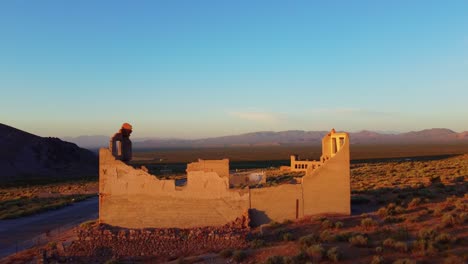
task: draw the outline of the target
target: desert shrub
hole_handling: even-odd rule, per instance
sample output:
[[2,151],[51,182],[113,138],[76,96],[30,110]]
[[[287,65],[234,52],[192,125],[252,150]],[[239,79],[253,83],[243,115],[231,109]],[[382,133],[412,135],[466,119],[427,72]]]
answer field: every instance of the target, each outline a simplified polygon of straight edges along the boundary
[[378,222],[376,221],[371,218],[365,218],[361,220],[361,227],[362,227],[366,230],[368,230],[378,225]]
[[331,228],[334,226],[333,222],[327,219],[325,219],[324,221],[323,219],[321,226],[326,229]]
[[340,229],[343,228],[344,225],[343,222],[339,221],[335,223],[335,227],[336,229]]
[[458,221],[456,220],[457,216],[451,213],[447,213],[443,215],[441,221],[443,227],[451,227],[456,225]]
[[399,259],[393,262],[393,264],[416,264],[416,261],[414,261],[410,259],[404,258],[406,259]]
[[233,250],[231,249],[224,249],[219,253],[219,257],[220,256],[224,258],[228,258],[232,256],[233,254]]
[[446,200],[447,203],[455,203],[457,201],[457,197],[455,196],[449,196],[451,197],[447,197]]
[[468,208],[468,207],[464,201],[462,200],[457,200],[455,203],[455,208],[461,211],[466,211]]
[[420,239],[432,240],[433,239],[437,236],[437,233],[434,229],[430,228],[424,228],[419,231],[418,235]]
[[57,242],[53,241],[52,241],[48,243],[47,242],[47,247],[52,249],[56,249],[57,245]]
[[293,237],[292,233],[288,232],[286,233],[284,233],[282,237],[282,240],[285,241],[293,241],[294,239],[294,235]]
[[386,207],[385,207],[380,208],[377,212],[377,214],[381,217],[386,217],[392,214],[391,213]]
[[364,235],[357,235],[350,238],[349,241],[352,244],[350,245],[361,247],[367,246],[368,242],[368,238],[363,236]]
[[390,238],[387,239],[383,241],[383,246],[386,248],[393,248],[396,242],[394,239]]
[[247,255],[245,251],[241,250],[237,250],[233,252],[232,258],[237,262],[241,262],[247,258]]
[[377,247],[376,246],[375,251],[377,254],[382,254],[383,252],[383,248],[381,247]]
[[437,217],[442,215],[443,210],[444,209],[439,206],[435,208],[433,212],[433,216],[436,216]]
[[434,238],[434,240],[436,243],[447,244],[455,241],[456,239],[451,236],[450,234],[446,233],[442,233],[438,235]]
[[256,249],[263,247],[267,244],[266,243],[264,240],[260,239],[255,239],[250,242],[250,247]]
[[406,242],[403,242],[399,241],[394,244],[394,249],[401,252],[407,252],[408,250],[408,246]]
[[325,251],[322,245],[320,244],[314,244],[306,249],[306,251],[307,255],[313,259],[315,261],[319,261],[322,259],[325,252]]
[[406,212],[405,208],[404,208],[401,206],[397,206],[396,208],[395,206],[394,213],[397,214],[402,214]]
[[416,207],[421,204],[421,198],[417,197],[419,198],[413,198],[411,202],[408,205],[408,209],[412,209]]
[[320,238],[318,235],[314,234],[311,234],[304,236],[299,239],[299,242],[301,246],[306,248],[311,246],[312,245],[320,242]]
[[320,240],[323,242],[332,242],[335,238],[335,236],[331,234],[332,233],[328,230],[325,230],[320,233]]
[[468,220],[468,213],[464,212],[463,212],[459,214],[456,220],[458,224],[463,224],[467,222]]
[[383,257],[379,255],[374,255],[376,256],[373,256],[371,263],[372,264],[382,264],[384,263],[384,259]]
[[412,249],[414,253],[424,256],[431,255],[437,253],[437,249],[433,242],[431,240],[425,239],[421,239],[417,240],[412,243]]
[[338,262],[341,257],[341,255],[339,251],[338,247],[333,247],[327,251],[327,258],[332,261],[334,262]]

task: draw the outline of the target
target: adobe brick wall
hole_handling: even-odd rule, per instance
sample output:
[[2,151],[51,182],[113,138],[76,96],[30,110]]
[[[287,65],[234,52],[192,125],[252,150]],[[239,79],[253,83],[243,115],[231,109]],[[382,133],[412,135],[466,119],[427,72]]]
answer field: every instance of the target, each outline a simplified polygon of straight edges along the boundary
[[349,137],[344,133],[339,133],[338,136],[342,136],[346,138],[340,150],[332,157],[330,146],[331,146],[330,135],[324,137],[322,144],[323,146],[323,153],[322,158],[330,157],[323,165],[312,171],[308,171],[302,180],[304,207],[304,215],[325,214],[323,213],[351,215],[351,197],[350,172]]
[[101,223],[128,228],[146,228],[151,227],[166,228],[173,227],[186,228],[204,226],[221,226],[233,221],[249,209],[249,199],[248,190],[229,189],[229,178],[220,178],[216,172],[207,173],[196,171],[188,173],[188,184],[183,187],[176,187],[174,180],[160,180],[143,170],[134,168],[114,158],[108,149],[100,149],[100,198],[99,219]]
[[[229,189],[229,160],[206,161],[200,160],[187,166],[187,186],[175,187],[175,180],[160,180],[143,170],[133,168],[114,158],[108,149],[100,149],[100,203],[99,219],[101,223],[128,228],[190,228],[202,226],[222,226],[232,221],[251,208],[253,224],[258,225],[274,221],[280,222],[288,219],[293,220],[307,215],[324,214],[342,214],[347,215],[351,214],[349,136],[345,133],[336,133],[332,131],[322,139],[323,151],[319,167],[314,169],[310,167],[300,184],[291,184],[255,189]],[[341,139],[343,144],[335,145]]]

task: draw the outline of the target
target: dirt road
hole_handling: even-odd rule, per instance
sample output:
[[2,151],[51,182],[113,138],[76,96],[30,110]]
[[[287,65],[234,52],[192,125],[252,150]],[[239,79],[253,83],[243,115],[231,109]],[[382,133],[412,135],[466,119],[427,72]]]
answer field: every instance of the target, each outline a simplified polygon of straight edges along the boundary
[[85,221],[98,218],[98,197],[93,197],[84,201],[70,205],[66,207],[59,209],[21,218],[8,220],[0,220],[0,258],[7,256],[21,250],[40,244],[47,243],[50,236],[59,234]]

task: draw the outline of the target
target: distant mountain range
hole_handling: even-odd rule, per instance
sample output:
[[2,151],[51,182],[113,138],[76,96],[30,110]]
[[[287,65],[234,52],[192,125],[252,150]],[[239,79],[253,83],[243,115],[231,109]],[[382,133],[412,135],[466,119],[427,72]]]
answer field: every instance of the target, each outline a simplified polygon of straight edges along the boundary
[[[328,133],[328,131],[310,131],[290,130],[292,131],[273,132],[269,131],[249,133],[245,134],[192,140],[186,139],[164,139],[132,138],[133,146],[136,149],[175,148],[195,148],[218,147],[266,146],[299,145],[320,145],[322,137]],[[392,144],[425,143],[429,144],[457,142],[468,142],[468,131],[460,133],[455,132],[449,129],[439,128],[433,128],[420,131],[416,131],[404,133],[394,134],[383,132],[363,131],[350,133],[351,144]],[[74,138],[69,137],[64,139],[85,148],[94,149],[107,146],[110,137],[98,135],[100,136],[82,136]]]
[[5,183],[18,181],[27,182],[33,179],[69,178],[79,178],[84,177],[97,176],[98,172],[98,162],[97,155],[89,150],[78,147],[76,144],[63,141],[57,138],[40,137],[0,123],[0,183]]

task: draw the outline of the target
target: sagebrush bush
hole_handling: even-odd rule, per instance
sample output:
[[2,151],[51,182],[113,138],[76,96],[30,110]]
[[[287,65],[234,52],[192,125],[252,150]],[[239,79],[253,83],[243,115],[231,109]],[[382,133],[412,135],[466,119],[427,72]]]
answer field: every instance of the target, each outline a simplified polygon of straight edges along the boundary
[[361,228],[362,226],[365,230],[369,230],[369,229],[373,228],[378,225],[378,222],[369,217],[370,218],[365,218],[361,220]]
[[458,222],[457,220],[457,216],[455,214],[451,213],[447,213],[443,215],[441,221],[443,227],[451,227],[455,226]]
[[335,262],[339,262],[340,258],[341,258],[341,254],[338,247],[331,247],[327,252],[327,258],[331,261]]
[[307,255],[313,259],[315,261],[321,261],[325,252],[325,251],[322,245],[320,244],[314,244],[306,249],[306,251]]
[[394,210],[395,214],[402,214],[406,212],[406,209],[401,206],[397,206]]
[[424,239],[431,240],[435,238],[437,236],[437,232],[432,228],[422,228],[418,233],[419,238]]
[[357,235],[350,238],[349,241],[352,244],[350,245],[361,247],[367,246],[368,242],[368,238],[363,236],[364,235]]
[[311,234],[304,236],[299,239],[299,243],[301,246],[306,248],[311,246],[312,245],[320,242],[320,238],[318,235],[314,234]]
[[320,233],[320,238],[321,242],[330,242],[334,241],[335,237],[329,230],[325,230]]
[[383,241],[383,246],[386,248],[393,248],[396,242],[394,239],[390,238],[387,239]]
[[395,250],[402,252],[407,252],[408,250],[408,246],[406,242],[399,241],[395,243],[393,247],[394,247]]
[[412,248],[413,252],[419,255],[424,256],[432,255],[438,252],[437,248],[434,243],[430,240],[426,239],[418,239],[412,243]]
[[339,221],[335,223],[335,227],[336,229],[340,229],[344,227],[344,226],[343,222]]
[[327,219],[325,219],[324,221],[323,219],[321,226],[326,229],[334,227],[334,223],[331,221]]

